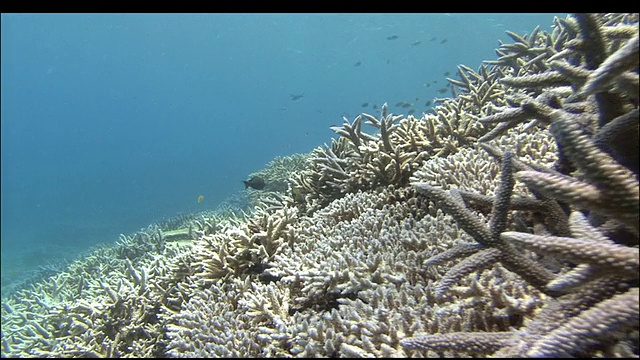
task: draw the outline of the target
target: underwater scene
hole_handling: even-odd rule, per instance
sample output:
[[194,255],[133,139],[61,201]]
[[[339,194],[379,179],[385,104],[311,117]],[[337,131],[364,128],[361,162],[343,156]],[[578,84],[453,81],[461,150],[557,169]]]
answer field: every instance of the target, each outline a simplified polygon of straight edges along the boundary
[[1,357],[636,357],[640,356],[639,251],[639,14],[26,14],[1,14]]

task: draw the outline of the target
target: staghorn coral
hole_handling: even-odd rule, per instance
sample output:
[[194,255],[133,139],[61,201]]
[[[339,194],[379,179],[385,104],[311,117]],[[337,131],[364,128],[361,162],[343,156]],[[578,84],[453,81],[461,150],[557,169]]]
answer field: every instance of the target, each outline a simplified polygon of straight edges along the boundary
[[[637,36],[638,14],[601,14],[555,20],[551,34],[537,28],[529,35],[508,34],[516,43],[500,45],[499,59],[477,69],[459,66],[455,98],[440,101],[432,113],[417,117],[388,114],[385,106],[379,117],[363,114],[333,130],[341,137],[305,156],[286,191],[256,194],[252,211],[231,214],[228,210],[187,215],[121,238],[116,247],[100,249],[47,280],[2,301],[2,356],[132,357],[137,356],[205,357],[234,356],[322,357],[541,356],[638,356],[638,313],[637,236],[631,220],[637,201],[637,165],[627,147],[637,147],[637,136],[621,136],[637,130],[637,93],[627,90],[635,72],[627,66],[615,67],[594,89],[574,97],[604,63]],[[625,206],[616,210],[602,202],[577,202],[553,184],[550,193],[525,182],[525,174],[562,176],[573,184],[586,184],[621,201]],[[605,93],[617,100],[605,110],[597,96]],[[530,250],[512,248],[516,241],[532,243]],[[536,270],[520,276],[530,263]],[[560,244],[546,245],[549,239],[564,241]],[[374,129],[371,134],[363,132],[364,125]],[[464,257],[456,266],[448,263]]]
[[277,156],[267,164],[265,168],[253,173],[249,174],[248,178],[255,176],[261,177],[265,182],[265,188],[261,190],[257,190],[250,188],[247,190],[250,203],[253,206],[263,203],[265,199],[277,197],[288,192],[290,186],[290,182],[294,174],[298,173],[306,169],[309,164],[309,154],[294,154],[286,156]]
[[[607,221],[624,224],[635,239],[630,242],[637,244],[638,188],[637,165],[622,153],[615,159],[604,152],[612,146],[609,140],[602,140],[609,131],[606,127],[617,114],[634,114],[615,120],[634,126],[636,109],[629,111],[629,107],[639,103],[633,92],[618,92],[614,88],[596,87],[602,92],[584,100],[585,95],[596,93],[594,82],[611,82],[615,79],[626,76],[625,72],[637,67],[637,58],[627,54],[634,52],[637,33],[629,32],[621,36],[633,38],[624,45],[611,45],[603,40],[601,20],[590,13],[565,22],[568,32],[578,36],[586,70],[572,72],[587,75],[568,77],[562,83],[560,74],[547,72],[545,76],[527,75],[521,78],[506,79],[505,84],[541,94],[533,101],[530,95],[514,97],[514,102],[520,106],[479,119],[483,122],[499,121],[506,125],[480,140],[490,140],[528,119],[541,120],[540,124],[549,125],[559,147],[558,174],[551,169],[519,169],[515,176],[526,184],[536,196],[549,196],[568,206],[589,211],[589,220],[574,212],[570,220],[573,236],[586,236],[586,239],[562,238],[518,232],[503,232],[503,227],[493,227],[503,240],[525,246],[538,252],[550,254],[570,267],[574,261],[582,263],[566,271],[565,275],[546,284],[547,289],[558,292],[557,300],[550,300],[545,308],[525,327],[517,331],[495,337],[489,334],[469,333],[425,335],[403,340],[402,344],[409,349],[433,350],[444,347],[453,350],[490,353],[498,349],[497,356],[586,356],[602,352],[617,356],[621,348],[626,355],[637,351],[637,333],[638,303],[637,299],[638,249],[628,247],[618,231],[612,238],[593,234],[598,232],[589,222],[599,225]],[[444,196],[426,184],[417,183],[418,188],[441,201],[462,221],[478,241],[489,239],[481,236],[469,213],[462,217],[461,202]],[[499,259],[498,254],[473,248],[464,252],[438,255],[439,260],[474,254],[468,260],[485,253],[491,259]],[[574,84],[574,90],[558,92],[551,97],[543,95],[541,89]],[[607,57],[606,46],[622,46]],[[580,66],[581,59],[572,56],[570,61],[574,67]],[[555,57],[575,55],[573,51],[558,52]],[[604,332],[617,335],[605,338]],[[587,71],[604,68],[592,74]],[[631,146],[637,146],[631,137]]]

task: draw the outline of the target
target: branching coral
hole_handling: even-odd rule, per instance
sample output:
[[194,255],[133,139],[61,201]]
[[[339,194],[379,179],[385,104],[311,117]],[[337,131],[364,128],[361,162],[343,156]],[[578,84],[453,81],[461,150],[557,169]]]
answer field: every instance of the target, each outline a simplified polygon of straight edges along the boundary
[[290,186],[252,193],[253,210],[245,213],[213,212],[175,218],[121,239],[115,247],[99,249],[57,275],[2,301],[2,356],[6,356],[291,357],[506,356],[638,356],[638,135],[637,51],[638,14],[583,14],[555,20],[552,33],[539,28],[524,36],[508,32],[514,43],[500,45],[499,57],[476,70],[460,65],[457,79],[449,79],[457,96],[439,101],[433,112],[419,118],[388,113],[386,105],[379,116],[363,114],[332,129],[340,136],[328,145],[291,159],[279,158],[257,173],[271,183],[288,181]]

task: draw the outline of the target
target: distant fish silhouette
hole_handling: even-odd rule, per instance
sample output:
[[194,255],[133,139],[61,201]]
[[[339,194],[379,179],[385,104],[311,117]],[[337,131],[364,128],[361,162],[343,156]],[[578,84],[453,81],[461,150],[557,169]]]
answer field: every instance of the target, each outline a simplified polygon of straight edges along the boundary
[[430,41],[432,42],[436,40],[437,40],[437,36],[436,38],[435,36],[431,38]]
[[411,115],[415,113],[417,111],[414,109],[412,109],[408,111],[408,114]]
[[372,108],[374,109],[378,109],[378,106],[375,104],[373,104]]
[[290,94],[291,98],[292,101],[296,101],[303,97],[304,95],[304,93],[303,93],[299,95]]
[[399,38],[398,36],[394,35],[387,37],[387,40],[394,40]]
[[429,87],[431,86],[431,83],[425,83],[424,86]]
[[397,107],[399,107],[403,105],[403,102],[399,102],[394,105]]
[[197,199],[197,203],[201,203],[204,199],[204,195],[199,195]]
[[257,190],[261,190],[265,187],[265,183],[263,179],[261,177],[257,176],[253,176],[250,180],[247,180],[243,181],[245,188],[246,189],[250,187]]
[[355,67],[357,67],[362,65],[361,61],[359,61],[355,63],[354,66]]
[[360,106],[364,107],[368,107],[369,105],[369,103],[367,102],[364,103]]
[[413,104],[405,102],[405,103],[402,104],[402,108],[407,108],[412,106]]
[[417,41],[413,43],[412,42],[411,46],[417,46],[421,44],[423,42],[421,41]]
[[432,102],[431,100],[427,100],[425,103],[425,106],[429,106],[433,103]]
[[440,44],[443,44],[447,42],[447,39],[446,38],[442,40],[441,39]]
[[386,64],[390,64],[390,60],[389,58],[386,62]]
[[446,87],[444,88],[438,89],[437,92],[442,94],[448,91],[450,89]]
[[449,70],[448,72],[447,70],[444,74],[444,76],[449,76],[450,74]]

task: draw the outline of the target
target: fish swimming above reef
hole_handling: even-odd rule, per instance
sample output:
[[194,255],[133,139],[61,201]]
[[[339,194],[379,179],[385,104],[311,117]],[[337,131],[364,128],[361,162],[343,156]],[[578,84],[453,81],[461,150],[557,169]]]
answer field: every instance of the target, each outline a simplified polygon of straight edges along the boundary
[[204,195],[199,195],[197,198],[197,203],[201,203],[204,199]]
[[303,93],[299,95],[291,94],[290,93],[291,99],[292,101],[296,101],[303,97],[304,95],[304,93]]
[[245,188],[246,189],[250,187],[257,190],[261,190],[265,187],[265,183],[263,179],[261,177],[257,176],[252,176],[251,179],[243,181]]
[[357,67],[362,65],[361,61],[359,61],[355,63],[354,66],[355,67]]
[[368,107],[369,105],[369,103],[367,102],[364,103],[360,106],[364,107]]
[[421,44],[423,42],[421,41],[417,41],[413,43],[412,42],[411,46],[417,46]]
[[399,38],[398,36],[394,35],[387,37],[387,40],[394,40]]
[[442,40],[441,39],[440,44],[443,44],[447,42],[447,39],[446,38]]

